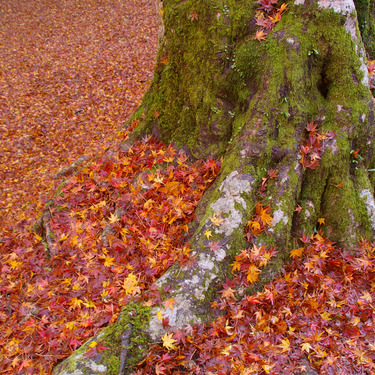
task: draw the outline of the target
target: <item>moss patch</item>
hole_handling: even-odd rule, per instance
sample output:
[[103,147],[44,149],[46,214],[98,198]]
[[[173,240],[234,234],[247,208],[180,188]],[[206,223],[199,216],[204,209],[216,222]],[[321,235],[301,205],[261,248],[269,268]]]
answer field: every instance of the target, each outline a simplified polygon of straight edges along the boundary
[[[74,373],[78,375],[95,374],[118,375],[121,363],[123,361],[122,354],[123,348],[121,340],[121,335],[128,331],[130,324],[132,332],[126,358],[126,368],[130,368],[140,362],[146,354],[151,339],[145,331],[150,320],[150,312],[151,308],[143,306],[139,303],[135,302],[131,302],[124,306],[117,321],[104,329],[97,335],[88,341],[78,349],[69,357],[54,368],[54,375],[62,374],[66,375]],[[109,349],[105,350],[94,358],[90,358],[84,355],[88,351],[89,347],[94,341],[99,342]]]

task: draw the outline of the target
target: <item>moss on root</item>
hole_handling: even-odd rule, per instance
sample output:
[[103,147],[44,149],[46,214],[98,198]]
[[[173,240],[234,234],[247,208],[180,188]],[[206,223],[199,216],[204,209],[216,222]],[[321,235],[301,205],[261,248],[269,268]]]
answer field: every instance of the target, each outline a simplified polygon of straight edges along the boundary
[[[149,336],[145,331],[150,320],[150,312],[151,308],[144,306],[136,302],[131,302],[122,308],[120,315],[117,321],[105,328],[97,335],[88,341],[78,349],[69,357],[55,367],[53,375],[80,375],[95,374],[118,375],[123,361],[122,350],[127,349],[125,367],[130,369],[144,358],[151,341]],[[86,354],[93,342],[99,342],[108,349],[104,350],[93,358],[84,355]],[[121,336],[130,329],[131,324],[131,330],[130,345],[125,349],[121,340]]]

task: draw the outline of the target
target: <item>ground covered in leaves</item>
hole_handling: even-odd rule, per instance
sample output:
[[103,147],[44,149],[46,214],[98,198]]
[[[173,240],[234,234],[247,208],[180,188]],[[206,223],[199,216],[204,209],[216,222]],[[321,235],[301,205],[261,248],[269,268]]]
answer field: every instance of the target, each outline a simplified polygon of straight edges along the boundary
[[146,360],[136,374],[233,374],[304,374],[308,373],[333,375],[344,374],[375,374],[375,311],[374,307],[375,289],[375,247],[366,242],[360,243],[354,254],[337,247],[317,233],[301,238],[302,247],[291,251],[292,262],[277,279],[255,295],[244,295],[243,288],[252,284],[267,263],[275,253],[276,249],[268,249],[254,245],[241,251],[233,264],[234,279],[224,282],[220,299],[212,304],[219,314],[217,320],[206,326],[198,325],[193,326],[187,325],[183,329],[167,333],[163,336],[160,344],[152,347]]
[[[44,210],[44,220],[35,233],[14,229],[0,242],[0,260],[2,277],[0,281],[0,321],[3,326],[0,332],[0,373],[21,373],[40,374],[49,373],[56,361],[65,357],[103,327],[117,318],[120,307],[138,295],[148,306],[162,302],[160,292],[153,286],[153,282],[164,273],[167,268],[177,261],[188,265],[192,260],[189,256],[191,250],[183,241],[198,202],[218,172],[219,165],[211,160],[188,164],[185,155],[150,138],[146,138],[131,147],[119,146],[111,149],[110,154],[97,159],[89,164],[59,187],[57,196],[52,204]],[[126,132],[119,140],[128,137]]]
[[154,2],[149,0],[110,0],[106,1],[88,0],[45,1],[36,0],[31,3],[27,0],[12,1],[0,0],[0,227],[35,215],[56,186],[53,176],[60,168],[73,162],[84,154],[91,156],[99,154],[111,144],[116,132],[138,105],[151,80],[157,45],[157,31]]

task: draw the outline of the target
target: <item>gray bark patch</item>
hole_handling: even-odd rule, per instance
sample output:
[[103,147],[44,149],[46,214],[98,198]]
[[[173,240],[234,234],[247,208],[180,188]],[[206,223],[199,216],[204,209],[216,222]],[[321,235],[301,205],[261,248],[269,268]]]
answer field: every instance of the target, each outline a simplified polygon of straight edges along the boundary
[[319,7],[327,9],[332,9],[337,13],[343,13],[341,14],[349,13],[349,14],[355,11],[355,5],[353,0],[320,0],[319,2],[318,0]]
[[[237,229],[241,224],[243,219],[243,215],[242,213],[247,207],[245,200],[240,195],[245,192],[249,193],[252,189],[252,184],[255,179],[249,175],[242,175],[237,171],[233,171],[223,182],[219,188],[222,193],[221,197],[215,202],[211,204],[211,207],[217,215],[221,213],[225,215],[224,220],[219,227],[214,228],[216,233],[221,233],[227,236],[231,235],[235,229]],[[236,203],[242,207],[243,211],[236,209]]]
[[360,192],[360,196],[363,200],[366,206],[366,207],[371,224],[373,230],[375,231],[375,201],[373,196],[370,190],[369,189],[365,189]]

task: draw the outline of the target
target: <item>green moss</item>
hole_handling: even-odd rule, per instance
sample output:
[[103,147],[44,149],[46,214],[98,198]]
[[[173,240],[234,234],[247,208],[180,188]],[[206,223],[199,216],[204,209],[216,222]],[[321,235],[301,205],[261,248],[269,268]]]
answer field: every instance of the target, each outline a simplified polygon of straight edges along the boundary
[[[369,223],[365,219],[365,207],[358,197],[358,188],[354,169],[350,167],[350,149],[370,150],[367,141],[374,138],[374,131],[368,127],[370,95],[368,88],[362,83],[363,75],[361,63],[356,52],[361,50],[361,45],[354,42],[344,26],[346,17],[331,10],[319,9],[316,3],[302,6],[289,5],[289,9],[264,42],[260,43],[253,38],[256,26],[253,21],[256,4],[252,9],[246,1],[224,1],[221,6],[208,1],[188,2],[167,1],[165,5],[166,43],[160,50],[154,81],[144,104],[146,112],[145,124],[165,140],[187,145],[195,156],[225,153],[221,176],[202,201],[197,213],[199,233],[213,214],[210,204],[220,197],[219,186],[230,173],[235,170],[250,174],[256,179],[254,186],[259,185],[269,168],[289,167],[289,180],[287,188],[270,182],[265,203],[285,213],[288,223],[279,222],[274,229],[276,244],[282,248],[283,255],[276,262],[281,264],[302,230],[311,234],[319,217],[326,217],[327,231],[341,241],[351,229],[353,220],[359,223],[359,233],[368,233]],[[306,121],[314,121],[325,131],[335,131],[336,143],[327,148],[318,169],[296,172],[298,150],[307,133],[305,129]],[[243,243],[242,229],[233,235],[233,255]],[[245,199],[249,207],[264,198],[251,191]],[[297,203],[305,208],[300,215],[293,213]],[[197,11],[198,20],[190,20],[189,13]],[[336,186],[343,181],[346,185],[340,191]],[[163,55],[168,57],[168,63],[160,62]],[[268,238],[266,243],[275,243],[275,239]],[[158,110],[160,116],[155,119],[154,110]],[[346,216],[339,224],[337,217]],[[197,246],[205,246],[198,241]]]
[[146,329],[151,317],[151,307],[143,306],[139,303],[131,302],[124,307],[121,312],[122,316],[117,325],[123,327],[129,323],[132,325],[132,335],[131,337],[128,355],[127,364],[130,367],[140,362],[143,358],[150,343],[150,337],[145,333],[145,329]]
[[110,374],[119,374],[120,366],[120,360],[118,356],[112,356],[108,358],[107,363],[107,373]]
[[67,181],[63,181],[65,182],[60,183],[57,188],[56,191],[55,195],[58,196],[63,197],[63,195],[62,188],[66,186],[67,185]]
[[[142,106],[146,115],[140,128],[134,132],[140,134],[146,131],[155,133],[166,142],[173,142],[178,146],[187,145],[193,155],[198,157],[203,155],[214,154],[218,155],[224,152],[232,133],[232,124],[238,95],[234,80],[242,77],[233,74],[236,58],[234,52],[235,40],[239,34],[245,35],[248,23],[255,11],[244,1],[223,1],[221,5],[205,0],[194,1],[190,0],[184,2],[167,1],[163,3],[164,8],[165,42],[159,49],[153,82],[148,93],[143,100]],[[192,12],[197,12],[198,20],[189,17]],[[159,118],[154,116],[155,111],[159,111]]]
[[[126,363],[126,367],[130,368],[140,362],[146,354],[148,346],[150,343],[150,337],[145,332],[151,316],[150,309],[152,308],[144,306],[137,302],[131,302],[122,308],[121,314],[116,322],[103,329],[99,334],[88,341],[78,349],[69,357],[56,367],[54,374],[66,372],[73,372],[78,369],[85,374],[99,374],[103,372],[94,370],[93,367],[104,366],[106,375],[118,375],[120,369],[122,345],[120,335],[127,331],[131,324],[132,333],[128,350]],[[109,350],[104,350],[100,356],[91,360],[87,357],[84,357],[84,353],[89,349],[89,345],[94,341],[102,343]],[[94,365],[90,364],[89,361],[93,361]]]
[[57,212],[66,211],[67,209],[68,208],[60,205],[56,205],[54,208],[55,211]]
[[375,29],[374,18],[374,2],[369,0],[354,0],[355,5],[357,13],[359,28],[364,42],[366,47],[366,49],[372,60],[375,56],[375,46],[374,33]]

